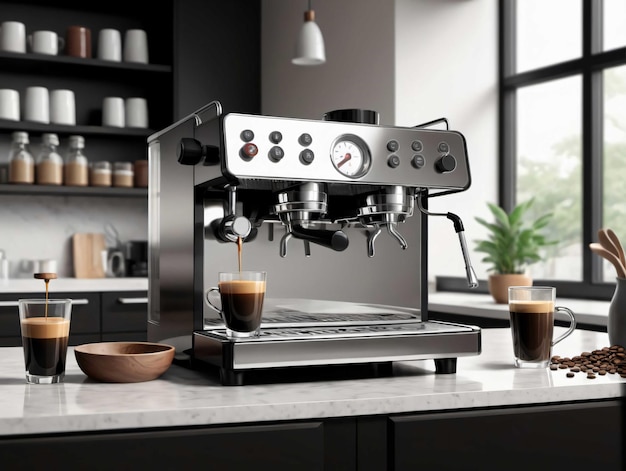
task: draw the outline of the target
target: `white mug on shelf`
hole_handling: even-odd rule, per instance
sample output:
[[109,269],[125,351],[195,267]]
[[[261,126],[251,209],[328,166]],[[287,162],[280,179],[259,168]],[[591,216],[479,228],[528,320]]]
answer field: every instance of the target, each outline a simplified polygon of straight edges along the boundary
[[110,61],[120,62],[122,53],[121,42],[121,35],[119,30],[108,28],[100,30],[98,37],[98,53],[97,55],[98,59]]
[[26,35],[24,23],[16,21],[4,21],[0,26],[0,50],[9,52],[24,53],[26,52]]
[[37,122],[47,124],[50,122],[49,93],[47,88],[40,86],[32,86],[26,88],[24,104],[24,121]]
[[125,62],[131,62],[147,64],[148,62],[148,43],[146,31],[139,29],[130,29],[126,31],[124,38],[123,51],[123,58]]
[[27,36],[27,41],[30,48],[31,52],[40,54],[51,55],[58,55],[59,51],[63,49],[65,45],[65,40],[57,35],[57,33],[53,31],[42,30],[40,31],[36,31]]
[[102,116],[102,126],[121,127],[125,127],[125,103],[123,98],[119,97],[106,97],[103,99]]
[[125,114],[125,123],[126,127],[139,128],[148,128],[148,112],[147,101],[145,98],[137,97],[131,97],[126,99]]
[[60,89],[50,91],[50,122],[55,124],[72,125],[76,125],[76,117],[75,96],[73,90],[61,89]]
[[0,89],[0,119],[3,119],[13,121],[20,121],[20,96],[18,90],[8,89]]

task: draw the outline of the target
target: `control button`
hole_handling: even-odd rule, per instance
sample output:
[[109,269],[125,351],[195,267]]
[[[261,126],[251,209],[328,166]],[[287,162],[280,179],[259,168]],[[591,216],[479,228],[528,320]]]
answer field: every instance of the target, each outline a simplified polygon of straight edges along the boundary
[[445,173],[452,172],[456,167],[457,162],[454,156],[448,154],[441,157],[435,164],[436,169],[441,173]]
[[273,162],[277,162],[281,160],[284,156],[284,151],[281,147],[277,146],[273,146],[268,152],[268,156]]
[[278,131],[274,131],[270,133],[269,138],[269,139],[272,143],[277,144],[281,142],[283,137],[281,133]]
[[393,152],[394,152],[398,151],[399,147],[399,145],[398,141],[394,140],[389,140],[391,141],[388,141],[386,146],[388,151]]
[[258,151],[258,147],[255,144],[251,143],[246,143],[241,149],[240,153],[242,158],[248,160],[252,158],[257,155]]
[[400,159],[397,155],[393,154],[388,157],[387,162],[388,166],[392,168],[397,168],[400,164]]
[[312,143],[312,139],[311,135],[307,133],[302,133],[297,141],[303,146],[308,146]]
[[300,160],[303,164],[308,165],[312,163],[314,159],[314,152],[309,149],[304,149],[304,150],[300,152],[299,157]]
[[424,156],[420,154],[415,154],[412,159],[411,164],[416,168],[421,168],[424,166],[425,162]]
[[448,153],[449,151],[449,145],[445,142],[440,142],[438,146],[438,151],[442,153]]
[[251,130],[248,129],[241,132],[240,137],[244,142],[249,142],[253,140],[254,138],[254,132]]
[[423,148],[423,145],[421,141],[419,140],[414,140],[411,144],[411,149],[416,152],[421,152]]

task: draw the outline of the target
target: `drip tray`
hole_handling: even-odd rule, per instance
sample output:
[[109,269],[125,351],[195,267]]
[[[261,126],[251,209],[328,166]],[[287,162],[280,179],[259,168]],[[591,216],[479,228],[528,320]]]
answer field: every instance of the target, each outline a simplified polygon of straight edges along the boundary
[[456,357],[476,355],[481,353],[481,337],[479,327],[434,321],[365,325],[352,325],[346,324],[329,326],[320,324],[317,317],[317,325],[309,327],[264,327],[258,337],[231,340],[227,338],[224,326],[193,332],[193,353],[194,359],[219,367],[223,385],[243,384],[238,372],[261,369],[329,365],[339,365],[434,359],[438,373],[452,373],[456,372]]

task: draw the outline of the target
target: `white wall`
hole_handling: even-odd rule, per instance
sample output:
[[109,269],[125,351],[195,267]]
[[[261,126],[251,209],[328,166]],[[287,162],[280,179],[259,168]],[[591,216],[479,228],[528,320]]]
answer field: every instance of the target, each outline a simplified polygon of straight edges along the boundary
[[[474,220],[475,215],[488,216],[485,202],[497,200],[497,1],[488,0],[315,0],[312,5],[326,44],[327,64],[315,67],[298,67],[290,63],[307,2],[290,0],[262,0],[262,110],[264,114],[320,119],[325,111],[341,108],[369,108],[381,112],[381,123],[411,126],[441,117],[448,118],[451,128],[462,132],[467,140],[473,186],[466,192],[431,200],[430,211],[456,213],[462,218],[470,251],[475,239],[485,234]],[[464,276],[464,267],[458,238],[448,218],[431,217],[429,221],[429,279],[438,275]],[[472,260],[479,278],[487,276],[478,253],[472,253]]]

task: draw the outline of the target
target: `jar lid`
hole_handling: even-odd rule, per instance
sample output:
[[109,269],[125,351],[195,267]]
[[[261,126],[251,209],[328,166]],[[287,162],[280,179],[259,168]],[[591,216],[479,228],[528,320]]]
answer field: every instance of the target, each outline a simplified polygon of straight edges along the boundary
[[69,146],[71,147],[80,148],[84,148],[84,146],[85,140],[83,136],[77,135],[73,135],[69,136]]
[[29,142],[29,136],[27,132],[21,131],[16,131],[12,133],[12,139],[16,142],[28,144]]
[[50,133],[46,133],[42,134],[42,144],[45,144],[57,146],[59,145],[59,139],[57,135],[58,134]]
[[90,165],[93,170],[110,170],[111,168],[111,164],[107,161],[95,161],[97,162],[92,162]]
[[133,167],[131,162],[114,162],[113,167],[115,172],[116,171],[132,171]]

